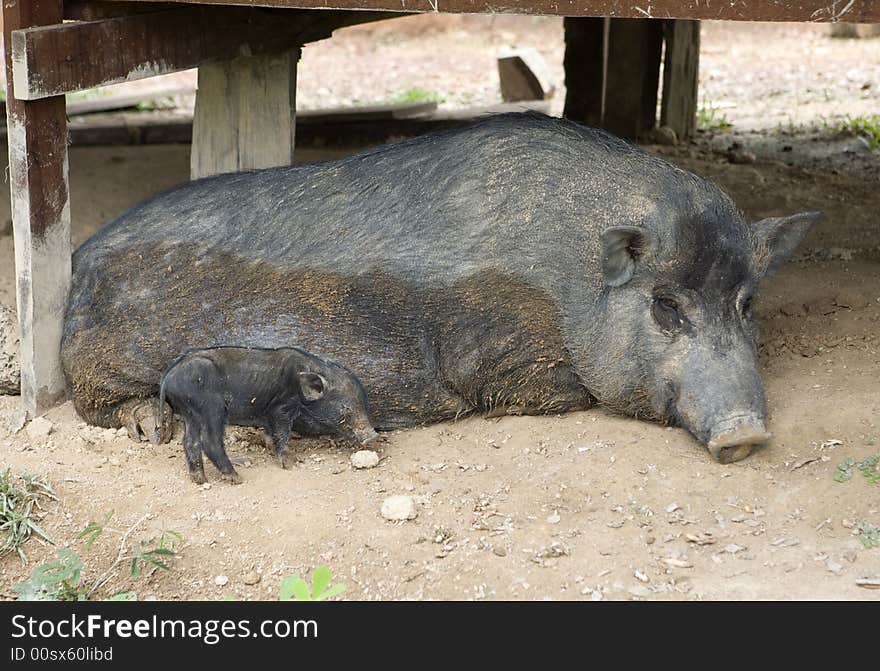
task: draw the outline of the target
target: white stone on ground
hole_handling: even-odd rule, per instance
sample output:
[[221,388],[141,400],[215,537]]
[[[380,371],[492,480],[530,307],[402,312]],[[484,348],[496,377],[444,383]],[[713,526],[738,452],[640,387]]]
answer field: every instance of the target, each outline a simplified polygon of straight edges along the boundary
[[381,514],[384,519],[391,521],[398,521],[414,519],[418,515],[414,501],[411,496],[403,495],[397,495],[386,498],[383,502],[381,508]]
[[379,464],[379,457],[377,453],[371,450],[360,450],[355,452],[351,456],[351,463],[354,469],[366,469],[373,468]]

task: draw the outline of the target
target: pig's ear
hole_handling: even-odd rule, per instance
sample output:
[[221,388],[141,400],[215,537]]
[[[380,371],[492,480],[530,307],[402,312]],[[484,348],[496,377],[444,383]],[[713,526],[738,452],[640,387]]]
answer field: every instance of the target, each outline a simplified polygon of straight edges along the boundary
[[763,270],[763,274],[770,274],[776,271],[794,251],[798,245],[816,222],[822,217],[820,212],[813,211],[800,213],[785,217],[777,217],[764,219],[753,224],[752,231],[756,252],[756,257],[758,268]]
[[602,270],[606,284],[613,287],[618,287],[628,282],[633,276],[637,263],[646,256],[652,253],[656,246],[653,233],[645,229],[633,226],[617,226],[604,230],[601,235],[602,253]]
[[299,375],[302,396],[306,402],[313,402],[318,400],[323,397],[327,385],[325,380],[320,374],[308,372],[304,372]]

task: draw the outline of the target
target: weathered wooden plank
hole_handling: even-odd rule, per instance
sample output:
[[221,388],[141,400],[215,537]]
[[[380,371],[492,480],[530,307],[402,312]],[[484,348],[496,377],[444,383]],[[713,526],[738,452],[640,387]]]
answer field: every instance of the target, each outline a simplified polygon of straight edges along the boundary
[[193,126],[193,139],[191,153],[191,179],[221,173],[292,164],[294,150],[296,69],[300,49],[291,52],[238,58],[231,61],[200,66]]
[[160,11],[181,6],[174,3],[160,1],[147,3],[129,2],[122,0],[113,1],[99,0],[64,0],[64,20],[90,21],[121,16],[138,13]]
[[644,41],[640,46],[643,56],[642,68],[641,115],[636,137],[656,126],[657,122],[658,93],[663,46],[663,26],[665,22],[654,20],[643,20]]
[[656,118],[657,94],[662,43],[662,22],[649,19],[611,19],[609,25],[604,111],[601,125],[611,133],[627,139],[637,139],[641,133],[654,127]]
[[33,100],[63,93],[153,76],[246,55],[281,52],[308,42],[328,37],[335,28],[385,17],[377,13],[284,11],[241,7],[190,7],[83,22],[73,22],[12,32],[13,75],[19,99]]
[[[648,2],[635,2],[631,0],[253,0],[247,3],[265,6],[316,9],[380,10],[425,13],[516,13],[542,15],[609,17],[620,18],[662,18],[756,21],[799,21],[873,23],[880,22],[880,2],[872,0],[762,0],[755,2],[704,0],[652,0]],[[228,5],[241,4],[246,0],[182,0],[186,3]],[[131,0],[138,2],[151,2],[154,0]]]
[[564,19],[565,48],[564,63],[566,96],[563,115],[567,118],[592,126],[601,126],[603,115],[607,34],[609,20],[601,18],[568,18]]
[[837,23],[831,24],[830,36],[834,38],[855,39],[870,38],[880,36],[880,24]]
[[664,31],[666,44],[663,75],[663,96],[661,106],[661,124],[672,128],[679,138],[688,138],[695,132],[698,95],[698,81],[700,38],[700,21],[680,20],[665,21]]
[[60,358],[60,347],[64,311],[71,278],[70,214],[68,181],[67,132],[64,96],[59,96],[31,102],[18,100],[12,78],[12,60],[9,47],[11,31],[35,25],[57,23],[62,17],[62,0],[3,0],[3,11],[6,67],[8,84],[7,115],[10,184],[15,250],[17,303],[21,337],[20,342],[22,409],[33,416],[46,410],[65,396],[65,385]]

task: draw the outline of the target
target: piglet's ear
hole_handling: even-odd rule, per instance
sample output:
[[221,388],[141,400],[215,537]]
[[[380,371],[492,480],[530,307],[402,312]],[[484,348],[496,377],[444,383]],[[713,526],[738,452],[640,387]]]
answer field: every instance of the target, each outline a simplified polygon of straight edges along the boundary
[[318,400],[323,397],[327,384],[325,379],[320,374],[308,372],[304,372],[299,375],[302,396],[306,402],[313,402]]
[[765,267],[764,274],[770,274],[776,271],[793,252],[812,227],[822,217],[820,212],[812,211],[800,213],[785,217],[768,218],[757,222],[752,226],[752,233],[759,267]]
[[656,247],[653,233],[645,229],[633,226],[618,226],[604,230],[601,235],[602,255],[602,269],[604,278],[607,285],[614,287],[622,286],[631,279],[640,260],[653,253]]

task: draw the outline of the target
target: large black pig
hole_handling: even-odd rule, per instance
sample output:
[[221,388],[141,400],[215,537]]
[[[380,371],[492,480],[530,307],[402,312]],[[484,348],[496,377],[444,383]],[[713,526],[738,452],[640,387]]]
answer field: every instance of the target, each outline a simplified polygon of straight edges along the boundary
[[714,185],[603,132],[540,115],[504,115],[330,162],[222,175],[185,184],[139,204],[115,219],[76,251],[62,346],[64,368],[77,410],[86,421],[102,426],[127,426],[134,436],[152,431],[160,375],[181,349],[241,343],[270,349],[294,344],[355,371],[367,391],[374,426],[385,429],[448,419],[468,413],[552,413],[584,408],[597,401],[626,414],[684,426],[720,461],[735,461],[766,440],[764,395],[756,363],[752,301],[761,279],[786,259],[819,215],[805,213],[748,224],[729,197]]

